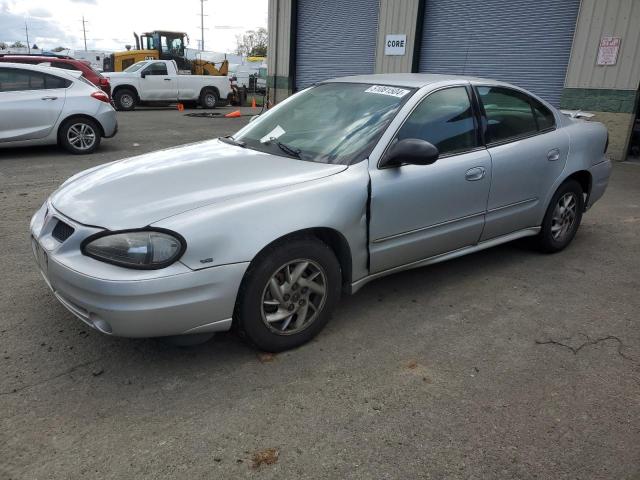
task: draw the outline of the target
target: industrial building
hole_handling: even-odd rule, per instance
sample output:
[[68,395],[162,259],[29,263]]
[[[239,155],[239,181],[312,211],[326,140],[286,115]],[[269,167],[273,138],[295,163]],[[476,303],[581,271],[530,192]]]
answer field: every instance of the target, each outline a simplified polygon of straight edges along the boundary
[[269,42],[268,83],[271,102],[276,102],[316,82],[338,76],[375,73],[412,72],[462,74],[493,78],[509,82],[527,89],[563,109],[582,110],[595,114],[594,119],[606,123],[610,132],[610,156],[617,161],[626,159],[638,110],[638,92],[640,80],[640,0],[349,0],[269,0]]

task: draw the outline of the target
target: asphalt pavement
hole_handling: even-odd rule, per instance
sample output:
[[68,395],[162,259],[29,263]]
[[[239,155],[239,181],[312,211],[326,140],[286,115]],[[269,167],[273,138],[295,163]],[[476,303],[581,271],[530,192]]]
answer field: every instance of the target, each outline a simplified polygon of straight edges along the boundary
[[196,347],[178,348],[156,340],[110,338],[88,328],[57,303],[37,271],[28,240],[29,217],[64,179],[85,168],[141,153],[236,132],[249,119],[193,118],[170,108],[118,113],[120,132],[92,156],[72,156],[54,147],[0,150],[0,467],[0,479],[137,479],[168,478],[203,479],[249,478],[280,479],[463,479],[631,479],[640,477],[640,165],[617,163],[606,196],[587,213],[574,243],[561,254],[543,255],[516,243],[372,282],[353,297],[344,298],[326,329],[306,347],[276,355],[261,354],[228,332]]

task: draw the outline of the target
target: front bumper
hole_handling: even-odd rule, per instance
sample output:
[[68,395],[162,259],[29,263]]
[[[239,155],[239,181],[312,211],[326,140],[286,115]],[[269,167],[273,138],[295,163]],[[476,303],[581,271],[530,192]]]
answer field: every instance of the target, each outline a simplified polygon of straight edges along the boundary
[[[46,205],[33,217],[31,225],[32,244],[37,263],[46,282],[62,305],[88,325],[106,334],[127,337],[154,337],[229,330],[238,289],[248,263],[241,263],[208,268],[195,271],[178,262],[164,269],[147,271],[133,270],[106,264],[80,254],[79,245],[82,240],[99,229],[77,224]],[[74,228],[74,233],[62,243],[52,236],[53,228],[60,219]]]

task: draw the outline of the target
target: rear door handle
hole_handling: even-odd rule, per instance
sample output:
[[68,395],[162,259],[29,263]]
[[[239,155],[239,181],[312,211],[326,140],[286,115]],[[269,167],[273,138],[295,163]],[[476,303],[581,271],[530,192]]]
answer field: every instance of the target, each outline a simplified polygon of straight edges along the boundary
[[164,81],[171,81],[171,79],[169,78],[165,78]]
[[59,97],[53,96],[45,96],[47,97],[42,97],[41,100],[55,100]]
[[482,179],[485,175],[486,171],[484,167],[474,167],[466,171],[465,178],[468,181],[477,181]]
[[560,152],[559,149],[556,148],[549,151],[547,155],[547,159],[550,161],[555,161],[559,160],[560,156]]

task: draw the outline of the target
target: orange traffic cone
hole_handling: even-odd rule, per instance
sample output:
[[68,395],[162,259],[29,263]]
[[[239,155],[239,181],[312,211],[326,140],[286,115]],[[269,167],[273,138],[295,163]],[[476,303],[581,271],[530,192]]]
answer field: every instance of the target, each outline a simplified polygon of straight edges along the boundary
[[241,117],[241,112],[238,110],[225,114],[225,118],[234,118]]
[[257,108],[255,98],[256,97],[252,97],[252,101],[251,106],[254,110],[255,109]]
[[177,110],[181,112],[184,111],[184,105],[182,103],[178,103],[177,106]]

